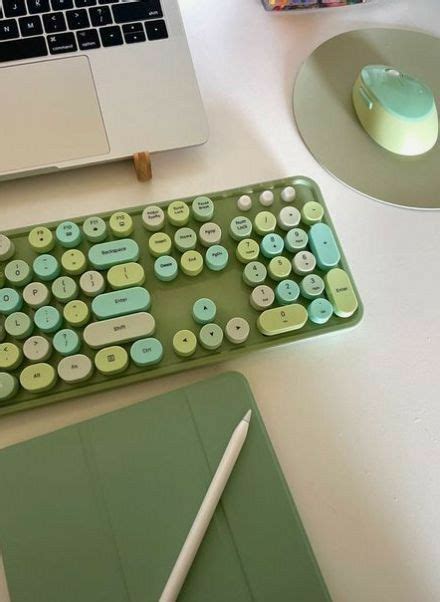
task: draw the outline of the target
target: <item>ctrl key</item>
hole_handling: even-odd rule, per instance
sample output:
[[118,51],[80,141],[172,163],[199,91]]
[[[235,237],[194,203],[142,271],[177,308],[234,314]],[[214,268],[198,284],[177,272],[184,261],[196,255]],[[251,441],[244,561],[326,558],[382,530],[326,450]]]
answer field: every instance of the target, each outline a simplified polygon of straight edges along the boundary
[[18,389],[18,382],[16,378],[8,373],[0,372],[0,402],[5,401],[14,397]]

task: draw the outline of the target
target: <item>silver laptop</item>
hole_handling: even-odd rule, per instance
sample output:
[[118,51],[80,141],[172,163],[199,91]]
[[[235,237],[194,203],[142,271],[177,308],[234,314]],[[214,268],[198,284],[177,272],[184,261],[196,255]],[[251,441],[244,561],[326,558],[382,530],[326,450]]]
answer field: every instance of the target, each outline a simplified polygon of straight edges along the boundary
[[76,167],[124,158],[143,151],[154,152],[200,144],[207,140],[207,124],[195,76],[177,0],[0,0],[0,179]]

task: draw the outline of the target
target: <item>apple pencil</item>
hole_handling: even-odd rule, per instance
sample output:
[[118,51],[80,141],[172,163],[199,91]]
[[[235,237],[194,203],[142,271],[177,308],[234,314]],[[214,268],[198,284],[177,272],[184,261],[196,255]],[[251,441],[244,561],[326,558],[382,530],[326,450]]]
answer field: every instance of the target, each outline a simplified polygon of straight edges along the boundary
[[163,591],[158,602],[175,602],[191,566],[223,492],[246,439],[251,415],[250,409],[241,420],[234,430],[197,514],[176,561]]

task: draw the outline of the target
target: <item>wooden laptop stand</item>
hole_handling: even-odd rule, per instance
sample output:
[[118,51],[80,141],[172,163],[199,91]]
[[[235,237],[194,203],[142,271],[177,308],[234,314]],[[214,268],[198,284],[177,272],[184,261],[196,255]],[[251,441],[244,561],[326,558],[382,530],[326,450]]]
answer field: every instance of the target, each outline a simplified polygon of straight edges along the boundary
[[137,175],[137,179],[141,182],[149,181],[152,177],[151,160],[149,152],[138,152],[133,155],[133,162],[135,170]]

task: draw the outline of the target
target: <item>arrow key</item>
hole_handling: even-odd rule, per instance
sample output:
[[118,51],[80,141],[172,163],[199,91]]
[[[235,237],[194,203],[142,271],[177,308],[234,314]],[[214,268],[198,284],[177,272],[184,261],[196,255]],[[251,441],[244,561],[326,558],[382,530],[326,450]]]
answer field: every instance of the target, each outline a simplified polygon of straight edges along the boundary
[[201,344],[205,349],[210,350],[214,350],[218,349],[221,345],[223,341],[223,332],[221,328],[216,324],[211,323],[209,324],[205,324],[200,331],[199,335],[199,339]]
[[232,343],[237,345],[245,342],[248,338],[250,332],[250,328],[248,322],[244,318],[238,317],[232,317],[226,325],[225,332],[227,339]]

